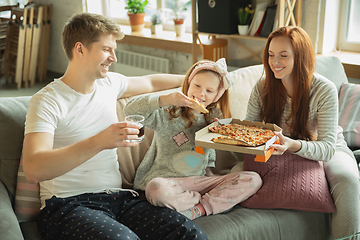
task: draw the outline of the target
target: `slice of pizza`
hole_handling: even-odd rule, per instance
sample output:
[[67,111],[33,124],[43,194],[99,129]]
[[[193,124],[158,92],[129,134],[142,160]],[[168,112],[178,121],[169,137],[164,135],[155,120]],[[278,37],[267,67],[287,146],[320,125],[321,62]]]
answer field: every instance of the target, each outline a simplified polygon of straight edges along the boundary
[[194,98],[190,100],[194,103],[189,107],[204,113],[209,113],[209,111],[195,98]]
[[214,141],[212,142],[226,144],[230,145],[243,146],[256,146],[253,143],[242,140],[240,138],[231,136],[219,136],[210,140]]

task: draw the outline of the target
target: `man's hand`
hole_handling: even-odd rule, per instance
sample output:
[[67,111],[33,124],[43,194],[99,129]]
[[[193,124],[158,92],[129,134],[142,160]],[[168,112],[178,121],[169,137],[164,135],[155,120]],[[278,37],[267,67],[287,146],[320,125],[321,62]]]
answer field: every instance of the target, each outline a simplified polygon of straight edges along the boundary
[[104,149],[110,149],[118,147],[130,147],[135,146],[139,143],[135,142],[128,142],[124,140],[133,140],[138,138],[140,126],[136,123],[128,122],[122,121],[124,122],[115,123],[110,126],[93,137],[98,145],[96,147],[100,147],[100,151]]

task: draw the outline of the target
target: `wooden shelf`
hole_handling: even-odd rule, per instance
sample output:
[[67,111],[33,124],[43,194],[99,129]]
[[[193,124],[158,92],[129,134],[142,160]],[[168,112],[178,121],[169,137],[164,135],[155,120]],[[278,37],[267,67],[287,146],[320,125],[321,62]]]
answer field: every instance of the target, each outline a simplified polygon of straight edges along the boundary
[[211,33],[207,33],[203,32],[195,31],[195,34],[210,35],[215,35],[216,37],[227,38],[247,39],[252,40],[259,40],[266,41],[267,39],[267,38],[255,36],[244,35],[234,34],[223,34]]
[[[191,0],[192,6],[192,24],[193,28],[192,33],[193,37],[192,43],[192,47],[193,63],[196,63],[198,60],[198,56],[200,52],[197,40],[200,34],[213,35],[220,38],[230,38],[236,41],[238,45],[248,51],[257,58],[262,59],[258,55],[259,52],[255,53],[248,48],[236,40],[241,39],[246,39],[260,41],[266,41],[267,38],[255,36],[247,36],[235,34],[231,34],[229,35],[225,34],[221,34],[207,33],[199,32],[197,28],[198,24],[196,20],[197,18],[197,11],[196,7],[199,0]],[[287,26],[291,24],[294,25],[301,26],[302,0],[279,0],[277,9],[278,13],[278,26]],[[285,15],[286,10],[289,13],[286,17]]]

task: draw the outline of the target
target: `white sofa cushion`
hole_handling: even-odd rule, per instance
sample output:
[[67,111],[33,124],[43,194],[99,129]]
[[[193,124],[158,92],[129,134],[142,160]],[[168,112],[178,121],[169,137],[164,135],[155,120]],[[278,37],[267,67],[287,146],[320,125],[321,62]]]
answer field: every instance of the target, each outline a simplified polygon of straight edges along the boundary
[[340,91],[339,104],[339,125],[343,128],[343,132],[345,140],[350,147],[354,147],[360,148],[360,85],[358,84],[344,83],[341,87]]
[[253,87],[258,80],[262,76],[263,70],[263,65],[257,65],[248,67],[244,68],[241,68],[231,72],[230,73],[236,81],[234,85],[229,89],[230,97],[230,108],[233,118],[239,119],[243,120],[244,118],[245,120],[248,101]]

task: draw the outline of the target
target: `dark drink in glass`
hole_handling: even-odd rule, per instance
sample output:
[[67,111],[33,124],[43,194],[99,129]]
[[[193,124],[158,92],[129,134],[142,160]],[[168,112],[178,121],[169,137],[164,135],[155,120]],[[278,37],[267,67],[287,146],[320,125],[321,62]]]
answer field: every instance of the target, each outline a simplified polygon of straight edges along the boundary
[[134,122],[141,126],[141,128],[139,130],[138,138],[136,139],[127,140],[125,141],[132,142],[139,142],[139,143],[143,141],[145,136],[144,133],[144,124],[143,126],[144,120],[145,118],[143,116],[139,115],[130,115],[125,117],[125,121],[132,122]]

